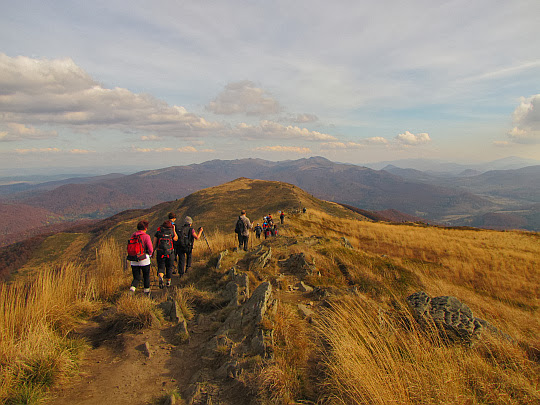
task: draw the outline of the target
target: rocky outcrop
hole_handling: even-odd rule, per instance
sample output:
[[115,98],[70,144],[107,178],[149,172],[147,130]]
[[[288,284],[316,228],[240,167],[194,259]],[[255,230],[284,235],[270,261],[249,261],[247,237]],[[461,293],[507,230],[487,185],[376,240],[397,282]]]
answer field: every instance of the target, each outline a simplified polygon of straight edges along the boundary
[[407,301],[412,310],[413,315],[420,325],[427,328],[433,325],[438,329],[447,340],[452,341],[472,342],[476,340],[486,333],[490,333],[511,340],[509,336],[499,330],[488,322],[478,318],[474,317],[470,308],[455,297],[449,296],[441,296],[432,298],[421,290],[407,297]]
[[313,261],[310,264],[307,260],[305,254],[302,252],[300,253],[291,254],[289,258],[285,260],[280,262],[280,266],[282,267],[282,271],[291,273],[300,277],[302,277],[315,274],[316,268]]

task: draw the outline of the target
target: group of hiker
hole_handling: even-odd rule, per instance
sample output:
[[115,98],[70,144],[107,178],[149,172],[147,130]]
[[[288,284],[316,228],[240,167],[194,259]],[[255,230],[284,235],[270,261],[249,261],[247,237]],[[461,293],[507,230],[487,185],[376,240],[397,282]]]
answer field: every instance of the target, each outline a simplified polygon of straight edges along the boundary
[[[190,216],[186,216],[181,226],[176,220],[176,213],[170,212],[167,219],[157,229],[152,240],[148,234],[149,222],[142,219],[137,225],[137,231],[133,233],[128,243],[128,254],[127,259],[131,264],[133,279],[129,290],[134,293],[138,287],[142,278],[145,294],[150,295],[150,272],[151,258],[156,257],[159,289],[170,286],[172,276],[175,272],[173,263],[177,262],[177,270],[180,278],[191,269],[192,261],[192,253],[195,240],[199,240],[203,234],[203,228],[199,227],[197,231],[193,228],[193,221]],[[258,240],[264,233],[265,239],[278,235],[278,227],[273,221],[271,214],[263,217],[263,225],[258,224],[254,227],[246,215],[246,211],[242,210],[236,224],[235,232],[238,236],[239,249],[247,251],[250,233],[252,228]],[[283,224],[285,215],[283,211],[279,212],[280,223]]]
[[182,225],[176,222],[176,213],[168,213],[168,219],[161,224],[154,235],[153,242],[148,234],[149,222],[144,219],[137,224],[137,231],[133,233],[128,243],[128,254],[127,259],[131,265],[133,277],[130,290],[134,293],[139,285],[142,276],[145,295],[150,295],[150,258],[156,257],[160,289],[171,285],[171,280],[174,269],[174,262],[178,261],[177,270],[180,277],[190,270],[192,263],[192,253],[194,241],[200,239],[204,229],[201,227],[195,232],[192,217],[186,216]]

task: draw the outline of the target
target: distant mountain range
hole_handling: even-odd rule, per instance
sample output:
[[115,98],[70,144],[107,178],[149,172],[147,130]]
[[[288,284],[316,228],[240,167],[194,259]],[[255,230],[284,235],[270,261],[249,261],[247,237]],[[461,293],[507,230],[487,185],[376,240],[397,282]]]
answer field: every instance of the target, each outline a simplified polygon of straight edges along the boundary
[[[162,202],[182,198],[196,191],[221,184],[242,177],[254,179],[281,181],[295,185],[319,198],[349,205],[365,211],[395,210],[411,218],[421,218],[429,222],[457,225],[480,226],[504,229],[515,228],[540,231],[540,166],[532,166],[518,169],[489,171],[477,175],[471,167],[454,175],[407,169],[387,165],[383,171],[355,165],[335,163],[319,156],[298,160],[275,162],[260,159],[216,160],[190,165],[143,171],[129,175],[117,174],[82,178],[78,177],[25,186],[24,191],[17,190],[15,184],[0,186],[0,195],[4,215],[9,215],[9,206],[13,207],[13,217],[21,215],[19,206],[23,204],[27,213],[33,207],[54,221],[104,218],[126,209],[146,208]],[[0,227],[0,234],[7,241],[17,230],[10,227]],[[253,195],[255,201],[261,197]]]

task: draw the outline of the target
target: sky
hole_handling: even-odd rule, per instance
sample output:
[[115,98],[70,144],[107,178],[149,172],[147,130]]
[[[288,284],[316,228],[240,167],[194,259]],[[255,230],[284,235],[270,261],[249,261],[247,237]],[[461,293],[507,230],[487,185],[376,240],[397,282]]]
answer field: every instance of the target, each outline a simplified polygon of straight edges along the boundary
[[424,158],[458,162],[482,162],[513,156],[540,160],[540,0],[481,0],[337,1],[301,0],[155,1],[0,0],[0,170],[56,167],[129,166],[155,168],[196,163],[214,159],[261,158],[274,161],[322,156],[334,161],[358,164],[410,158]]

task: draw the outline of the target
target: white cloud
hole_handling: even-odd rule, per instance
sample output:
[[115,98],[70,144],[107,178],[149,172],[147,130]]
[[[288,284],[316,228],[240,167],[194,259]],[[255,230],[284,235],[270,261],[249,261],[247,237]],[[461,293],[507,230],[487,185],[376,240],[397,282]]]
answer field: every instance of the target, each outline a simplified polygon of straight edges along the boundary
[[6,124],[8,130],[0,132],[0,141],[16,141],[26,139],[30,139],[34,140],[55,138],[59,134],[55,131],[44,131],[36,128],[32,126],[26,126],[26,125],[14,122],[10,122]]
[[341,142],[335,141],[337,142],[326,142],[321,144],[321,147],[329,149],[359,149],[364,147],[365,145],[361,143],[351,142]]
[[15,152],[19,154],[29,154],[48,153],[57,153],[61,152],[61,150],[57,148],[32,148],[28,149],[15,149]]
[[252,149],[255,151],[260,151],[281,152],[289,152],[303,154],[308,154],[312,152],[310,148],[305,147],[283,146],[278,145],[274,146],[269,146],[259,147]]
[[258,126],[255,126],[244,123],[238,124],[233,130],[234,135],[250,139],[257,139],[261,138],[265,139],[269,138],[278,139],[299,139],[307,141],[333,141],[338,139],[334,136],[315,131],[311,131],[306,128],[302,128],[295,126],[285,126],[276,122],[266,120],[262,120]]
[[139,138],[143,141],[156,141],[161,140],[164,138],[156,135],[144,135]]
[[122,88],[109,89],[96,82],[70,59],[55,60],[35,59],[21,56],[13,58],[0,53],[0,113],[5,121],[30,123],[34,125],[45,124],[64,126],[84,130],[91,130],[101,128],[122,130],[129,133],[136,132],[150,132],[157,136],[193,137],[205,135],[222,128],[221,124],[207,121],[203,118],[189,112],[182,106],[172,106],[147,94],[137,94]]
[[231,83],[226,86],[224,91],[219,94],[216,98],[206,106],[206,109],[216,114],[228,115],[237,114],[242,114],[260,116],[275,114],[279,113],[282,109],[279,103],[263,89],[256,87],[255,83],[248,80]]
[[79,154],[83,155],[84,154],[91,154],[96,152],[94,151],[83,149],[71,149],[69,152],[69,153],[74,154]]
[[493,142],[494,146],[504,148],[504,147],[508,147],[512,146],[512,143],[508,141],[495,141]]
[[367,138],[363,140],[363,143],[373,145],[384,145],[388,144],[388,140],[382,137],[370,137],[372,138]]
[[317,115],[304,113],[305,114],[298,114],[294,116],[287,117],[287,121],[300,124],[311,123],[318,121],[318,117],[316,116]]
[[143,148],[132,146],[131,149],[133,152],[144,153],[159,153],[170,152],[193,153],[201,153],[216,152],[212,149],[208,149],[198,150],[192,146],[186,146],[178,148],[165,147],[155,148]]
[[511,141],[515,143],[528,144],[533,144],[540,143],[540,93],[527,98],[522,97],[520,101],[520,105],[515,109],[512,116],[514,125],[514,128],[507,133]]
[[425,133],[413,134],[407,130],[405,133],[397,135],[394,139],[400,144],[406,146],[415,146],[425,144],[431,141],[429,134]]

